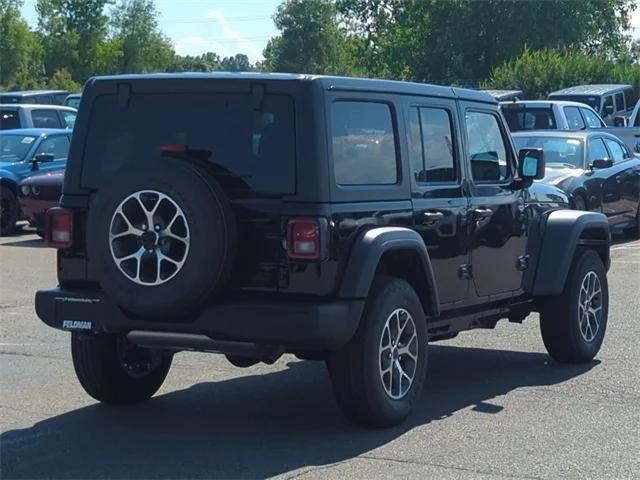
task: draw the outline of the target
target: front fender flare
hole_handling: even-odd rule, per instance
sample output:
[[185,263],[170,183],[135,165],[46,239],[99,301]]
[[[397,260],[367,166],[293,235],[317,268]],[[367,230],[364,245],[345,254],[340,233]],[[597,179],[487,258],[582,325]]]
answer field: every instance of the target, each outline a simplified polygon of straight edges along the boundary
[[410,250],[416,253],[420,259],[420,265],[422,272],[425,276],[428,292],[416,292],[420,295],[426,293],[430,301],[428,314],[438,317],[440,310],[439,297],[431,263],[425,244],[421,236],[411,229],[402,227],[382,227],[372,229],[362,234],[356,241],[352,249],[339,292],[340,297],[347,298],[363,298],[367,297],[381,258],[386,252],[400,250]]
[[609,247],[611,238],[608,221],[605,215],[600,213],[570,210],[558,210],[550,213],[547,218],[539,253],[535,278],[531,292],[535,296],[555,295],[562,292],[574,255],[577,246],[582,245],[596,247],[607,270],[610,264]]

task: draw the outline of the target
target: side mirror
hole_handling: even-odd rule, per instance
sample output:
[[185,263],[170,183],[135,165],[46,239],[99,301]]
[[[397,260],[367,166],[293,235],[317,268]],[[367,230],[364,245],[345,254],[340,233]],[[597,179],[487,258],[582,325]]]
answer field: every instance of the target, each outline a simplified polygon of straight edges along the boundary
[[605,158],[603,159],[597,159],[593,161],[590,165],[590,169],[592,170],[597,169],[602,169],[609,168],[613,166],[613,162],[611,159]]
[[47,153],[40,153],[36,155],[33,158],[32,162],[36,162],[40,163],[45,162],[51,162],[55,160],[55,156],[53,154]]
[[526,148],[520,150],[518,155],[519,161],[518,171],[519,175],[522,179],[538,180],[544,178],[545,174],[545,163],[543,150],[539,148]]
[[56,157],[52,154],[46,153],[41,153],[34,156],[31,161],[31,170],[33,171],[37,171],[39,163],[44,162],[52,162],[55,158]]
[[614,119],[614,126],[619,127],[626,127],[628,126],[627,122],[627,118],[622,116],[616,116]]

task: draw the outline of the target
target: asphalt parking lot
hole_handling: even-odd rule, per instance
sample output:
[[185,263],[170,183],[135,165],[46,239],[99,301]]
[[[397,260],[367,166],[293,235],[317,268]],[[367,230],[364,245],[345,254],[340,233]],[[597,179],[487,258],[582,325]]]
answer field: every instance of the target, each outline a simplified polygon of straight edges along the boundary
[[452,340],[431,345],[427,387],[408,422],[392,430],[364,430],[351,426],[339,415],[322,362],[302,362],[286,355],[274,365],[237,369],[217,355],[179,353],[163,389],[147,404],[133,407],[108,407],[91,400],[77,383],[71,362],[68,334],[45,327],[36,317],[33,305],[34,290],[55,285],[55,254],[34,235],[22,234],[0,240],[0,478],[388,478],[640,478],[640,241],[615,244],[612,251],[613,264],[609,275],[611,300],[608,331],[602,351],[593,363],[577,366],[557,365],[545,354],[535,315],[520,325],[501,322],[494,331],[472,331]]

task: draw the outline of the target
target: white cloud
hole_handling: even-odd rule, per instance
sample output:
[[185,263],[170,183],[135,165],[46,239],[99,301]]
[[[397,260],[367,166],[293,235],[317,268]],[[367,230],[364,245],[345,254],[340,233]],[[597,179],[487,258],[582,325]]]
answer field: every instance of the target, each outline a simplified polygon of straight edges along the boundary
[[205,14],[205,18],[211,20],[210,24],[205,25],[207,31],[205,35],[191,35],[176,39],[174,43],[176,52],[181,55],[197,55],[211,51],[216,53],[221,57],[232,56],[238,53],[243,53],[247,55],[252,63],[262,58],[262,51],[266,43],[266,39],[248,39],[233,29],[230,23],[220,11],[216,10],[212,10]]

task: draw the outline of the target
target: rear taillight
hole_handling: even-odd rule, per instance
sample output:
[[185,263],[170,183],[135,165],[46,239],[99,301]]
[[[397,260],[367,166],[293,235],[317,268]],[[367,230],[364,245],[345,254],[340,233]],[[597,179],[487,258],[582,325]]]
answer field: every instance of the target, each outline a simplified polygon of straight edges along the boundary
[[59,207],[53,207],[46,211],[46,239],[50,247],[62,249],[71,247],[73,242],[73,211]]
[[288,221],[287,228],[287,249],[288,257],[292,259],[300,259],[311,260],[320,258],[320,229],[319,222],[315,219],[301,218],[299,219],[292,219]]

